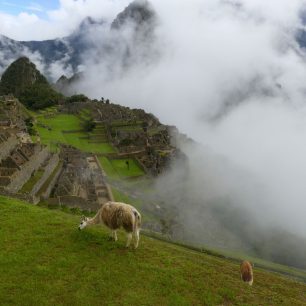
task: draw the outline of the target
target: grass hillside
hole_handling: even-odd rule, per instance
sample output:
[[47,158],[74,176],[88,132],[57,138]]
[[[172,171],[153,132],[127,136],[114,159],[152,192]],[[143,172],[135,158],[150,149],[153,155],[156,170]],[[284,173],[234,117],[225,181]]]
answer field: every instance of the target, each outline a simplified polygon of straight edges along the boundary
[[142,236],[139,249],[124,249],[125,237],[122,232],[119,236],[119,242],[115,243],[108,240],[108,231],[101,227],[88,228],[81,232],[77,230],[79,216],[29,205],[16,200],[0,197],[0,287],[1,305],[306,305],[306,284],[295,282],[273,273],[255,269],[255,281],[252,288],[240,281],[238,263],[195,252],[185,248]]

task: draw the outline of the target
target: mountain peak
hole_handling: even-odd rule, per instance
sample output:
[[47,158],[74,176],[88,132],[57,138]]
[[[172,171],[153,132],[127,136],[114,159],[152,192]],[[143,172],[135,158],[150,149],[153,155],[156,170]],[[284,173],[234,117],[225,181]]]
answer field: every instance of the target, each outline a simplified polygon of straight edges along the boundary
[[149,23],[154,21],[156,17],[156,14],[150,2],[146,0],[135,0],[124,9],[123,12],[119,13],[115,19],[112,23],[111,26],[112,29],[119,29],[126,25],[130,23],[134,23],[138,26],[140,26],[145,23]]
[[29,58],[23,56],[19,58],[10,65],[5,71],[2,76],[0,84],[0,94],[12,94],[20,100],[25,105],[34,109],[46,107],[55,104],[62,97],[58,93],[53,90],[46,79],[29,59]]
[[27,87],[32,85],[35,83],[47,84],[47,80],[36,68],[35,64],[30,61],[28,57],[22,56],[12,63],[5,71],[2,76],[0,86],[0,92],[3,94],[8,94],[12,93],[18,97],[21,92]]
[[94,27],[96,26],[100,26],[104,24],[104,21],[101,19],[98,20],[93,18],[89,16],[85,18],[81,21],[81,22],[77,28],[73,33],[72,35],[80,35],[80,33],[84,33],[83,34],[89,31]]

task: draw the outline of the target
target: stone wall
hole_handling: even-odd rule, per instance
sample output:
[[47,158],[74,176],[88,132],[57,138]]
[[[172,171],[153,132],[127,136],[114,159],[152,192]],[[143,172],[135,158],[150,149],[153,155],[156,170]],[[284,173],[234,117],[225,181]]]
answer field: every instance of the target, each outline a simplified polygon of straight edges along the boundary
[[94,212],[98,211],[101,206],[99,203],[86,201],[85,199],[77,196],[72,196],[66,195],[68,196],[62,196],[55,198],[51,198],[46,201],[50,204],[48,205],[61,206],[65,206],[71,208],[77,208],[81,210],[87,211]]
[[15,168],[10,168],[0,167],[0,177],[4,177],[6,176],[10,177],[18,170]]
[[6,185],[10,184],[11,180],[9,176],[4,176],[0,177],[0,186],[8,186]]
[[0,187],[0,194],[7,197],[16,198],[20,200],[28,202],[32,204],[38,204],[40,199],[38,197],[29,195],[30,194],[13,193]]
[[47,166],[44,168],[44,172],[43,176],[40,179],[35,185],[32,190],[30,194],[33,195],[35,195],[46,181],[50,176],[58,164],[59,162],[59,158],[58,154],[57,154],[52,155],[52,156],[48,162]]
[[[105,186],[107,190],[109,200],[111,201],[115,201],[114,194],[113,196],[112,190],[109,184],[104,181]],[[96,154],[94,157],[94,158],[97,164],[98,165],[103,176],[106,176],[106,174],[100,162],[98,157],[97,156]]]
[[0,143],[0,162],[3,158],[4,160],[17,145],[18,143],[18,139],[13,135],[12,135],[5,141],[6,142]]
[[50,195],[60,175],[63,169],[62,166],[57,170],[57,171],[51,181],[46,190],[41,196],[41,198],[45,199],[49,198]]
[[48,148],[46,147],[36,154],[33,155],[28,162],[23,165],[20,171],[13,175],[11,179],[11,183],[5,188],[10,192],[17,193],[22,187],[30,178],[33,172],[34,171],[40,168],[41,164],[46,160],[49,154]]

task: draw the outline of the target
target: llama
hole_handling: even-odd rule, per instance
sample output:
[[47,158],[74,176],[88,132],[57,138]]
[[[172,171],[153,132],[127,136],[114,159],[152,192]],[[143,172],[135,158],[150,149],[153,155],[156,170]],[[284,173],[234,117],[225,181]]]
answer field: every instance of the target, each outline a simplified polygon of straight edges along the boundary
[[253,283],[253,271],[251,263],[248,261],[243,261],[240,266],[240,270],[241,276],[242,281],[247,282],[251,287]]
[[129,247],[134,234],[135,238],[134,247],[137,248],[139,243],[139,234],[141,222],[141,216],[139,212],[132,206],[128,204],[117,202],[111,202],[111,201],[104,204],[99,210],[96,215],[92,218],[83,217],[79,226],[79,231],[89,225],[99,224],[103,224],[112,230],[111,236],[116,242],[118,239],[116,230],[123,227],[127,234],[127,240],[126,247]]

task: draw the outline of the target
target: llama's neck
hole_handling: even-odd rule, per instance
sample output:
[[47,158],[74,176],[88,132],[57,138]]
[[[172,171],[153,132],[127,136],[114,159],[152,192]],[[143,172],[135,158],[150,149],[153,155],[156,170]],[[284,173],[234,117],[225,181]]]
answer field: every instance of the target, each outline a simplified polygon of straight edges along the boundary
[[93,225],[98,224],[100,223],[100,219],[99,212],[92,218],[91,218],[87,221],[87,225]]

